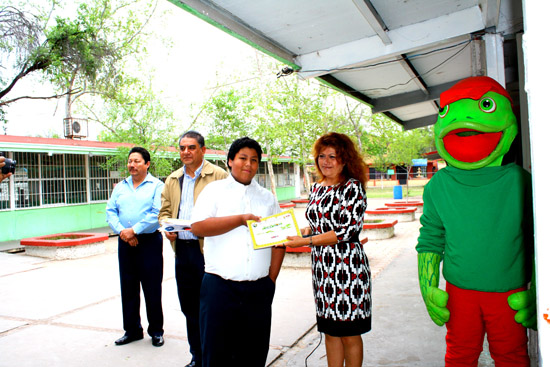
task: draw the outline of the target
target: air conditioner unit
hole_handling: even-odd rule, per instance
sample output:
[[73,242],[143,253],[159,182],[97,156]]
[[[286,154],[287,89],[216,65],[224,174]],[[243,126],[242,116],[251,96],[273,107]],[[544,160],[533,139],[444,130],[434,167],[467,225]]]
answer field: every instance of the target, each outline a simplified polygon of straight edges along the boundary
[[66,118],[62,121],[64,121],[64,134],[65,138],[71,139],[80,138],[84,138],[88,136],[88,120],[83,118],[74,118]]

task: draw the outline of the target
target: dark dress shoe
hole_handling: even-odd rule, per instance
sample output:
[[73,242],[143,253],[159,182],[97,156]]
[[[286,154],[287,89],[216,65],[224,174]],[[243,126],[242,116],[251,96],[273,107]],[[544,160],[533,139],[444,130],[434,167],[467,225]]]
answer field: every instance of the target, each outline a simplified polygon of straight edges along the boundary
[[196,367],[196,364],[194,360],[192,360],[189,364],[184,367]]
[[143,339],[143,335],[133,335],[135,336],[129,335],[124,335],[124,336],[116,340],[115,343],[117,345],[124,345],[132,342],[135,341]]
[[164,340],[163,336],[152,336],[152,345],[156,347],[159,347],[163,345],[164,344]]

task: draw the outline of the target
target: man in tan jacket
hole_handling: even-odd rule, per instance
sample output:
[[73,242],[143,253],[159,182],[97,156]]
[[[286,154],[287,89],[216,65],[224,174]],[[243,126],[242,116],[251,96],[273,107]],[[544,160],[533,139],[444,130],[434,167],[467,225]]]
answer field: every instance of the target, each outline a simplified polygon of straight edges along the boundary
[[[168,218],[175,218],[187,220],[191,218],[191,212],[198,196],[204,187],[211,182],[225,178],[228,174],[225,170],[205,160],[204,156],[206,149],[203,135],[195,131],[186,131],[179,139],[180,158],[184,166],[175,171],[167,177],[161,197],[161,208],[159,214],[159,223]],[[181,310],[186,318],[188,339],[193,360],[185,367],[200,367],[202,363],[199,322],[200,290],[204,273],[204,258],[202,252],[203,238],[197,238],[190,230],[182,232],[165,232],[166,238],[170,240],[176,255],[175,264],[175,273]]]

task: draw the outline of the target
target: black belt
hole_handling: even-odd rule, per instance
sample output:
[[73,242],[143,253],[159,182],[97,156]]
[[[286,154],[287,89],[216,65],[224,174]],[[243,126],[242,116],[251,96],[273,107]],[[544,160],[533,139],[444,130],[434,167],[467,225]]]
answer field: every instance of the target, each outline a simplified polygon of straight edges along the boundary
[[146,233],[136,234],[137,237],[142,236],[147,236],[156,235],[160,233],[157,229],[156,231],[150,233]]
[[177,238],[176,241],[181,243],[190,244],[198,244],[199,242],[199,240],[197,239],[181,239]]

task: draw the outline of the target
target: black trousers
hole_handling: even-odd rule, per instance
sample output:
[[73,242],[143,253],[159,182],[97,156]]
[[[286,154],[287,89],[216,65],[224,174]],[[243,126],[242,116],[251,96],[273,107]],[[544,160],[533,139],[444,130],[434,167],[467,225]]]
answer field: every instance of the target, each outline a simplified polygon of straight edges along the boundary
[[256,367],[264,367],[266,362],[268,353],[271,327],[271,307],[276,286],[268,276],[255,281],[244,281],[240,282],[227,280],[213,274],[206,273],[204,277],[201,292],[200,324],[201,328],[201,340],[203,356],[203,367],[237,366]]
[[140,314],[140,284],[143,290],[145,301],[147,318],[149,323],[147,331],[150,336],[158,336],[163,335],[162,287],[163,269],[163,258],[162,251],[163,247],[162,236],[158,231],[153,233],[137,235],[139,244],[134,247],[119,238],[118,245],[118,252],[123,318],[123,325],[126,335],[143,335]]
[[204,274],[204,257],[200,250],[200,245],[198,240],[182,240],[178,238],[176,243],[175,275],[177,284],[178,294],[181,309],[186,318],[187,333],[192,359],[198,367],[202,366],[202,357],[200,339],[199,310],[200,304],[200,292],[202,281]]

